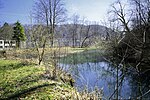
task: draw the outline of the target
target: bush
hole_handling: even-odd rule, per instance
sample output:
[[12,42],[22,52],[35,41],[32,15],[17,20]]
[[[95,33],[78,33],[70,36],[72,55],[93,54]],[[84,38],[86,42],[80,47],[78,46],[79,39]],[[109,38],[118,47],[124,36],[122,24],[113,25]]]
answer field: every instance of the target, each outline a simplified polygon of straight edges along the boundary
[[6,58],[6,50],[1,50],[0,53],[0,57],[2,57]]

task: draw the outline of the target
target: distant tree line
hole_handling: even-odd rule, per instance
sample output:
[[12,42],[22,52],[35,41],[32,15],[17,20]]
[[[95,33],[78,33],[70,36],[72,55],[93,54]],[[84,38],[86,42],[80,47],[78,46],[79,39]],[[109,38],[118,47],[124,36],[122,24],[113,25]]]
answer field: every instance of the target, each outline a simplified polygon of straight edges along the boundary
[[[42,31],[46,31],[44,33],[46,37],[44,38],[46,39],[44,44],[50,44],[49,46],[53,47],[56,43],[54,43],[56,40],[61,43],[64,43],[64,46],[70,46],[74,47],[78,46],[79,47],[83,47],[88,46],[94,43],[95,42],[93,42],[98,35],[106,38],[105,31],[106,29],[110,31],[108,28],[101,26],[96,22],[95,23],[85,20],[85,18],[80,18],[79,15],[74,14],[71,18],[68,18],[67,13],[67,9],[66,11],[64,0],[37,0],[34,5],[33,8],[34,9],[31,18],[32,21],[31,24],[34,20],[34,25],[30,25],[33,27],[31,28],[35,28],[36,25],[40,25],[45,29]],[[66,45],[68,44],[65,42],[66,39],[67,40],[70,42],[70,45]],[[70,24],[67,24],[67,22],[69,19]],[[61,42],[60,39],[64,39],[65,40]]]
[[[87,47],[96,44],[98,40],[106,40],[107,34],[107,30],[112,31],[112,30],[107,28],[107,27],[99,25],[95,23],[91,25],[89,21],[87,24],[83,23],[71,24],[64,24],[55,26],[55,34],[53,34],[53,46],[62,46],[79,47]],[[32,26],[28,25],[25,26],[25,32],[27,36],[27,44],[30,49],[30,47],[34,47],[33,44],[34,44],[33,39],[34,37],[37,41],[43,41],[44,37],[48,35],[46,31],[46,26],[41,24],[37,25],[36,24]],[[51,44],[48,40],[46,43],[48,47],[51,47]],[[41,27],[40,29],[36,28],[40,26]],[[36,37],[33,35],[36,34]],[[42,45],[40,44],[41,46],[39,47],[42,47]],[[39,40],[36,39],[40,38],[39,39]],[[46,38],[48,39],[50,39],[50,38]],[[42,38],[43,36],[43,39]]]

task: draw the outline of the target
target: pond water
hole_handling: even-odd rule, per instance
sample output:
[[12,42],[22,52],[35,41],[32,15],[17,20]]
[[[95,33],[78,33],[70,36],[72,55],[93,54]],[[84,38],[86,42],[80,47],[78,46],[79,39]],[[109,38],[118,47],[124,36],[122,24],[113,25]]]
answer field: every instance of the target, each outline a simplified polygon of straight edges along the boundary
[[[75,81],[75,87],[77,87],[78,91],[82,91],[86,89],[88,89],[89,92],[94,90],[95,88],[102,89],[103,91],[103,97],[107,99],[113,94],[116,88],[117,78],[117,69],[108,62],[100,58],[102,57],[96,52],[84,53],[85,52],[78,54],[73,54],[68,56],[61,59],[58,65],[66,71],[70,73],[74,79]],[[122,81],[123,82],[119,81],[120,84],[121,82],[121,86],[119,88],[119,98],[125,99],[134,98],[134,99],[140,96],[139,89],[139,76],[133,74],[135,71],[131,69],[127,71],[125,76]],[[149,73],[141,76],[140,75],[141,81],[140,79],[141,84],[140,86],[142,90],[142,94],[144,98],[149,98],[150,96],[150,75]],[[121,80],[121,76],[123,75],[121,70],[118,71],[119,80]],[[116,98],[114,94],[112,98]],[[148,99],[143,99],[146,100],[150,100]],[[146,92],[149,91],[148,93]]]
[[[64,64],[60,63],[59,66],[60,66],[65,70],[69,72],[75,80],[75,87],[77,87],[78,91],[82,91],[86,88],[87,88],[89,92],[94,90],[96,87],[103,90],[103,97],[107,99],[110,97],[116,88],[116,83],[117,75],[116,71],[117,72],[112,65],[105,61],[101,62],[93,63],[91,62],[79,64]],[[130,76],[126,77],[124,77],[121,87],[119,89],[119,97],[125,99],[129,99],[129,97],[137,97],[138,93],[137,94],[138,87],[136,83],[132,83],[131,80],[132,80]],[[120,70],[118,75],[121,76],[121,72]],[[146,97],[148,97],[147,95]]]
[[[114,92],[116,84],[116,72],[108,62],[104,62],[105,61],[101,62],[93,63],[89,62],[89,63],[78,64],[72,65],[74,64],[60,64],[58,65],[64,68],[64,70],[69,71],[72,75],[75,80],[75,85],[80,92],[86,88],[88,88],[88,91],[91,91],[95,89],[95,87],[98,87],[99,89],[103,89],[103,95],[106,99],[107,98]],[[125,98],[129,97],[131,96],[131,92],[128,80],[126,79],[123,80],[127,80],[122,83],[122,88],[120,90],[120,97]],[[122,72],[118,73],[121,74],[121,73]]]

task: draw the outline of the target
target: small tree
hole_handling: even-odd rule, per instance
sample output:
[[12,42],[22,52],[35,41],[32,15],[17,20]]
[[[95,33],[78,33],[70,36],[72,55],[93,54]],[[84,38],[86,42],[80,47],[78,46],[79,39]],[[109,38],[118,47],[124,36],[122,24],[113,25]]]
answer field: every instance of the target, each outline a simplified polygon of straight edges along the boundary
[[14,29],[13,39],[16,40],[16,44],[18,49],[20,47],[20,43],[21,41],[25,41],[26,39],[25,32],[24,34],[24,29],[20,22],[17,21],[14,25],[13,29]]
[[47,31],[45,27],[44,26],[39,24],[39,25],[32,26],[31,33],[32,33],[31,37],[32,35],[32,41],[34,44],[35,48],[37,52],[38,58],[38,63],[40,66],[42,62],[44,57],[46,45],[48,37]]

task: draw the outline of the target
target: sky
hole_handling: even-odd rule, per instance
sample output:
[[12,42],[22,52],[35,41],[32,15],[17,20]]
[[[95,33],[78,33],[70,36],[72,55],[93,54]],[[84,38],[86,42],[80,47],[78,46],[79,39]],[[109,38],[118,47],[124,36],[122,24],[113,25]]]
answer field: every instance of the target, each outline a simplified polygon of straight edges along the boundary
[[[114,2],[116,0],[65,0],[65,6],[67,10],[68,16],[72,16],[73,14],[77,14],[81,16],[79,17],[84,17],[88,19],[90,21],[97,21],[97,22],[101,21],[105,17],[110,4]],[[20,21],[23,24],[29,24],[30,22],[29,16],[32,11],[34,3],[35,0],[1,0],[2,2],[2,7],[0,9],[0,25],[1,25],[5,22],[12,24],[16,22],[16,21]]]

